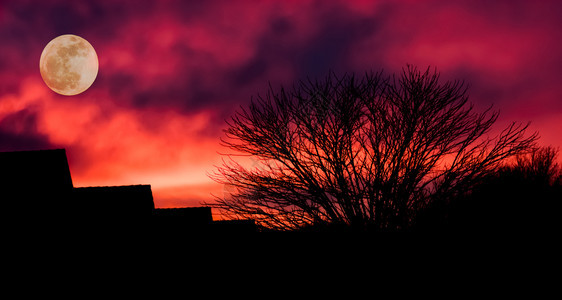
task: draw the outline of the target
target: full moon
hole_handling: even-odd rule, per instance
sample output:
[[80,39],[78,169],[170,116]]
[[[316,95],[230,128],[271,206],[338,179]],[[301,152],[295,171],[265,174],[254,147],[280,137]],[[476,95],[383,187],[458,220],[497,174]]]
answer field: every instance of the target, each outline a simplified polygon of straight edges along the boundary
[[92,45],[84,39],[75,35],[68,34],[59,36],[49,42],[45,47],[41,55],[40,62],[40,72],[43,79],[48,87],[58,94],[70,96],[80,94],[89,88],[93,83],[96,78],[98,71],[98,59],[95,51]]

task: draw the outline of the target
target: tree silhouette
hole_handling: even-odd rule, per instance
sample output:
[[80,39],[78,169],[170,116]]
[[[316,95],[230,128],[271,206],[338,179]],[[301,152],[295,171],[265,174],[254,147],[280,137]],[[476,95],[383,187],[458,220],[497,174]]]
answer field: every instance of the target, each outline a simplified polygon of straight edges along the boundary
[[539,187],[562,185],[562,170],[556,160],[559,150],[552,147],[541,147],[532,150],[530,153],[523,154],[516,157],[515,163],[511,164],[507,164],[500,169],[500,176],[506,177],[507,176],[516,177],[520,180]]
[[[488,174],[497,170],[503,160],[526,151],[534,145],[537,135],[524,136],[526,125],[512,123],[494,138],[487,136],[499,114],[490,108],[481,113],[475,112],[473,105],[469,103],[465,84],[459,81],[440,83],[438,72],[427,69],[424,73],[409,65],[397,76],[385,76],[382,72],[366,73],[361,79],[349,74],[339,77],[332,72],[323,80],[307,80],[296,83],[289,92],[281,87],[277,92],[271,85],[265,97],[255,96],[247,108],[242,107],[229,121],[221,144],[232,151],[211,176],[215,181],[229,186],[229,194],[215,197],[216,202],[209,204],[231,218],[252,218],[262,227],[285,230],[289,229],[337,227],[382,230],[399,230],[407,228],[412,224],[418,211],[434,202],[445,201],[467,191]],[[248,167],[232,158],[238,155],[250,157],[260,165]]]
[[532,233],[550,231],[557,231],[562,228],[559,216],[559,212],[562,207],[562,169],[556,161],[558,151],[551,147],[534,148],[528,153],[519,155],[512,161],[503,164],[495,173],[487,175],[485,180],[475,186],[468,194],[456,199],[446,206],[434,205],[426,209],[416,225],[418,230],[453,230],[457,232],[477,232],[481,233],[512,232],[522,233],[527,231]]

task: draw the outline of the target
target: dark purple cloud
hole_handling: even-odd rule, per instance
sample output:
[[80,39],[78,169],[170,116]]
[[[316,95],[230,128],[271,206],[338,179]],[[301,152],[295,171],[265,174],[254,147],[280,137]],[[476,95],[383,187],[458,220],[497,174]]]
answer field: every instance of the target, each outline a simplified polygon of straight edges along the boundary
[[0,121],[0,151],[16,151],[24,149],[29,150],[51,149],[57,147],[49,142],[48,136],[37,131],[37,113],[32,111],[29,109],[24,109],[15,113],[4,116]]

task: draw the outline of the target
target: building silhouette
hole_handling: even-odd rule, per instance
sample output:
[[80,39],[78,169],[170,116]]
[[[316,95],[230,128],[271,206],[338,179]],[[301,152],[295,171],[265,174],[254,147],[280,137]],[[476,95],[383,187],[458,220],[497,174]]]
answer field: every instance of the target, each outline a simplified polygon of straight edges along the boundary
[[88,187],[77,187],[72,190],[72,199],[73,205],[79,209],[79,213],[93,217],[101,216],[113,219],[138,219],[140,220],[150,218],[154,209],[155,209],[150,185],[131,185],[127,186],[110,186]]
[[17,228],[24,229],[28,227],[36,227],[60,221],[65,212],[71,205],[71,194],[73,186],[65,151],[61,149],[53,150],[6,152],[0,152],[0,184],[2,203],[2,220]]
[[156,209],[150,185],[107,186],[89,187],[74,187],[65,149],[6,152],[0,152],[0,192],[3,206],[1,216],[4,226],[27,230],[112,230],[116,228],[131,228],[149,233],[155,233],[167,231],[177,233],[183,231],[195,232],[224,231],[256,231],[254,221],[241,221],[223,222],[213,221],[210,207],[199,207],[167,209]]

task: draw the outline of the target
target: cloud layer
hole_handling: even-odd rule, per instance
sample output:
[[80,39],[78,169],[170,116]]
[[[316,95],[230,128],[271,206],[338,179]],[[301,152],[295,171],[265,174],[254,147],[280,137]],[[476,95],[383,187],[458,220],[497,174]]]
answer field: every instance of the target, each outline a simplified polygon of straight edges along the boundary
[[[274,86],[289,85],[296,79],[321,76],[332,70],[339,72],[361,72],[383,68],[389,73],[398,71],[408,63],[422,67],[436,66],[445,80],[462,79],[470,85],[471,100],[479,107],[493,105],[502,112],[499,123],[533,121],[531,129],[541,132],[543,144],[561,146],[562,110],[562,32],[562,4],[557,1],[261,1],[3,1],[0,8],[0,151],[7,151],[64,147],[68,151],[75,186],[152,183],[157,207],[196,205],[198,200],[210,200],[202,195],[221,190],[211,183],[207,175],[220,160],[218,143],[225,120],[241,105],[247,105],[251,96],[265,91],[269,81]],[[96,49],[101,65],[98,77],[89,91],[74,97],[61,96],[50,91],[40,79],[38,63],[42,49],[53,37],[68,33],[79,35],[88,40]]]

